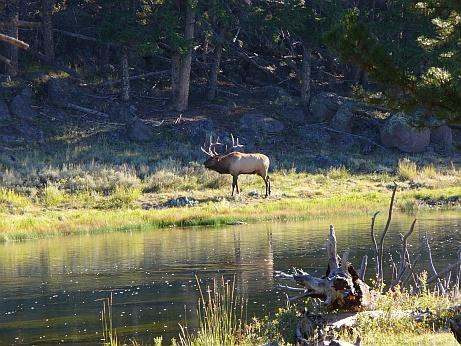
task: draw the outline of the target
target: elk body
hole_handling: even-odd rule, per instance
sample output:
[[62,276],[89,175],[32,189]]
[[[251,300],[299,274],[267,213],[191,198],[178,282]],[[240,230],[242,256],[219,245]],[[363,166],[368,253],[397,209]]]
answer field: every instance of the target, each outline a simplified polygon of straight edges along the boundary
[[[268,169],[270,164],[270,160],[266,155],[258,153],[242,153],[237,151],[227,152],[224,154],[218,154],[214,147],[221,144],[218,139],[214,144],[210,136],[210,144],[208,150],[206,150],[202,147],[200,149],[210,157],[204,162],[204,166],[208,169],[215,171],[221,174],[229,174],[233,176],[232,187],[232,197],[235,189],[238,194],[240,191],[238,185],[238,176],[241,174],[255,174],[260,176],[264,180],[265,186],[265,197],[270,196],[271,190],[270,179],[268,173]],[[234,149],[243,146],[238,143],[238,137],[236,142],[231,134],[232,140],[232,149]]]

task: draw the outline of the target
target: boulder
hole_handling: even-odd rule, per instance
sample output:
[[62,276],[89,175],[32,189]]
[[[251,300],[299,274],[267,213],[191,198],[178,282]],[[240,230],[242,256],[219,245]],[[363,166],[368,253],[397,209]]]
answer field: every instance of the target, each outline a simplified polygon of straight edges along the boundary
[[430,142],[445,151],[451,151],[453,143],[453,138],[452,131],[450,127],[446,125],[442,125],[442,126],[435,127],[431,129],[430,136]]
[[274,134],[279,133],[284,130],[284,126],[282,122],[273,118],[265,116],[264,114],[251,112],[243,115],[240,120],[240,130],[245,133],[253,134],[262,133],[260,132]]
[[166,207],[191,207],[197,205],[199,202],[195,199],[192,197],[186,197],[188,196],[184,197],[173,198],[167,201],[164,205]]
[[283,108],[288,107],[296,107],[299,102],[298,98],[291,95],[283,88],[278,86],[270,85],[269,86],[265,86],[253,89],[252,94],[256,97],[263,98],[268,101]]
[[42,130],[36,126],[25,121],[23,121],[15,125],[15,126],[19,133],[21,137],[23,137],[26,142],[35,143],[43,143],[44,141],[44,135]]
[[10,105],[10,110],[13,115],[19,118],[24,119],[32,119],[36,117],[37,113],[32,107],[32,92],[30,88],[24,88],[21,93],[15,96],[12,101]]
[[135,107],[132,105],[122,103],[122,104],[115,102],[111,104],[110,108],[109,113],[112,119],[118,122],[127,123],[127,124],[132,123],[134,122],[136,118]]
[[309,108],[309,111],[305,119],[310,123],[315,123],[329,121],[333,118],[337,111],[340,106],[347,102],[345,98],[329,92],[322,92],[312,97]]
[[336,130],[350,133],[352,128],[353,113],[351,104],[347,103],[340,106],[333,117],[330,121],[330,127],[331,127]]
[[185,137],[190,141],[194,143],[202,143],[206,140],[208,140],[209,136],[215,134],[215,126],[212,120],[205,119],[204,120],[190,121],[185,122],[181,123],[182,127],[182,131]]
[[67,80],[58,78],[51,78],[47,83],[47,91],[48,99],[51,103],[59,106],[64,105],[69,102],[72,97],[70,89],[71,89],[69,84]]
[[397,113],[389,118],[382,127],[380,133],[381,141],[384,146],[397,148],[404,152],[413,153],[424,152],[430,144],[430,134],[431,132],[429,128],[416,128],[411,125],[407,116],[403,113]]
[[152,140],[153,138],[153,132],[151,127],[147,125],[141,120],[137,117],[136,119],[127,125],[127,134],[130,140],[137,142],[148,142]]
[[289,107],[291,108],[287,108],[282,111],[281,115],[283,119],[291,123],[299,124],[304,122],[304,118],[305,116],[303,110],[300,108],[293,108]]
[[44,136],[42,130],[26,121],[19,120],[12,124],[0,127],[0,142],[7,144],[34,143],[42,143],[44,140]]
[[10,112],[6,103],[4,100],[0,99],[0,123],[8,122],[11,118]]

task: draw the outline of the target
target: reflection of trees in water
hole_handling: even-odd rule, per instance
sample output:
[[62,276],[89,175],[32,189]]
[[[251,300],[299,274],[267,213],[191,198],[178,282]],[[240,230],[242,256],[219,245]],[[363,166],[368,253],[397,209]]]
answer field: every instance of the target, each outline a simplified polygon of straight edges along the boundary
[[[273,282],[273,263],[272,230],[268,226],[264,237],[256,237],[257,241],[262,241],[259,245],[252,244],[252,247],[248,248],[242,250],[241,236],[242,230],[235,230],[233,233],[234,261],[236,268],[235,272],[236,278],[236,286],[239,293],[245,298],[255,294],[254,290],[257,288],[262,289],[262,286],[272,286]],[[244,244],[249,245],[245,241]],[[245,253],[242,256],[242,251]],[[250,267],[254,270],[249,270]],[[259,281],[256,285],[256,280]]]

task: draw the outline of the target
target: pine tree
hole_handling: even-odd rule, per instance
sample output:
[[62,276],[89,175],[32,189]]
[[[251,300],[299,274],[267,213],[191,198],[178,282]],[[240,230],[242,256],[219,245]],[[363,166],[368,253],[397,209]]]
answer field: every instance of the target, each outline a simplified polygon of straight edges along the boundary
[[327,36],[328,43],[339,52],[345,61],[357,64],[367,71],[370,77],[380,84],[382,94],[381,101],[395,108],[411,109],[423,107],[434,112],[439,117],[458,122],[461,118],[461,4],[453,0],[435,0],[423,2],[404,1],[400,10],[402,27],[394,22],[390,25],[391,17],[384,21],[389,26],[372,27],[357,9],[347,12],[339,23]]

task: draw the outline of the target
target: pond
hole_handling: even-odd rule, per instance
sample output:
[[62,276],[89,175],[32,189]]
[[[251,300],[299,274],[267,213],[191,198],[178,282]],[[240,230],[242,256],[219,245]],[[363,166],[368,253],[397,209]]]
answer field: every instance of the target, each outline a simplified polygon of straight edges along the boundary
[[[170,229],[127,233],[117,233],[61,238],[0,245],[0,345],[63,344],[93,345],[100,342],[102,326],[100,319],[102,299],[113,295],[113,312],[119,338],[134,338],[147,342],[160,335],[167,339],[178,335],[180,322],[195,326],[198,295],[195,274],[205,286],[215,277],[235,278],[238,293],[248,299],[248,316],[274,314],[276,308],[285,305],[285,295],[274,290],[273,270],[287,270],[295,265],[313,273],[324,273],[326,264],[325,243],[330,222],[335,225],[339,252],[350,250],[350,260],[358,268],[362,255],[371,255],[370,217],[358,218],[349,217],[323,219],[299,223],[269,223],[218,228]],[[422,240],[425,230],[429,233],[436,267],[442,269],[449,263],[455,262],[461,238],[459,213],[428,213],[419,216],[414,233],[410,240],[410,252],[424,254],[419,265],[427,267],[427,256]],[[392,252],[398,248],[400,232],[406,232],[412,220],[409,216],[395,215],[384,247]],[[378,219],[376,230],[380,235],[386,218],[383,214]],[[368,277],[374,274],[374,263],[369,259]]]

